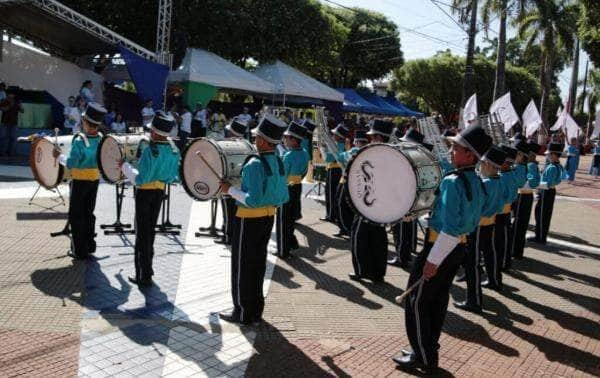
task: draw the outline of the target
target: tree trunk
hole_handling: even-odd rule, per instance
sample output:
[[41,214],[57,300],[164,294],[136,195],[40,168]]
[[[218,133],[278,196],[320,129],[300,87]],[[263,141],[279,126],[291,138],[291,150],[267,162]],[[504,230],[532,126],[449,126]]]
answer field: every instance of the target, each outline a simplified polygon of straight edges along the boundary
[[570,114],[574,114],[574,106],[577,94],[578,80],[579,56],[579,40],[580,39],[576,38],[576,42],[573,53],[573,66],[571,80],[570,84],[568,101],[567,106],[567,110]]
[[544,47],[544,55],[545,57],[543,69],[543,79],[541,83],[542,93],[540,107],[541,116],[545,130],[550,127],[549,122],[549,98],[551,89],[553,69],[553,54],[554,44],[553,32],[551,29],[547,29],[544,34],[544,39],[543,43]]
[[505,93],[505,72],[506,50],[506,33],[507,11],[507,0],[502,0],[501,4],[499,34],[498,38],[497,59],[495,78],[493,102],[494,101]]
[[461,107],[464,107],[466,100],[473,94],[473,66],[475,42],[475,39],[477,31],[477,20],[478,0],[472,0],[470,8],[471,15],[469,31],[469,35],[466,61],[465,74],[463,84],[462,92]]

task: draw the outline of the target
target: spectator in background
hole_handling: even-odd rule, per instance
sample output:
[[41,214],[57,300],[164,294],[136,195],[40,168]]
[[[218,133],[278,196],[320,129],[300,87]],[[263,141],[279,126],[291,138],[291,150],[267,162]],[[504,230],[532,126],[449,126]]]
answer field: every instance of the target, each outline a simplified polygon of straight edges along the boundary
[[183,111],[181,117],[181,121],[179,133],[179,139],[180,137],[179,146],[180,150],[183,151],[183,148],[186,146],[188,138],[190,137],[192,129],[191,130],[192,120],[192,115],[188,106],[184,104]]
[[0,102],[4,101],[6,98],[7,97],[6,92],[6,85],[4,82],[0,82]]
[[15,156],[16,138],[16,133],[18,122],[18,114],[24,112],[23,108],[14,93],[8,92],[6,97],[0,104],[0,110],[2,113],[2,117],[0,120],[0,156]]
[[226,118],[224,114],[223,115],[222,107],[219,107],[216,112],[213,113],[211,117],[211,122],[210,126],[213,131],[219,132],[223,130],[226,123]]
[[175,124],[170,133],[169,137],[174,140],[178,140],[179,126],[181,122],[181,118],[178,112],[178,108],[177,104],[174,103],[167,114],[171,116],[175,119]]
[[80,95],[84,100],[86,104],[91,102],[95,102],[95,97],[92,91],[93,89],[93,83],[89,80],[85,80],[87,81],[84,81],[80,90]]
[[110,129],[112,124],[116,118],[116,106],[113,104],[111,104],[108,109],[108,111],[104,118],[104,123],[106,127]]
[[141,111],[142,119],[142,125],[145,127],[149,127],[152,122],[155,113],[153,107],[153,100],[151,99],[146,99],[144,106]]
[[237,116],[237,120],[243,123],[250,124],[250,122],[253,118],[251,114],[249,114],[249,109],[248,107],[244,107],[243,110],[243,112]]
[[192,137],[196,138],[199,137],[205,137],[206,135],[208,124],[208,112],[201,102],[196,103],[196,109],[193,116],[192,126]]
[[79,133],[80,129],[81,117],[81,113],[76,103],[76,100],[74,96],[70,96],[68,99],[68,105],[64,107],[63,113],[64,119],[64,127],[69,134],[75,134]]
[[122,114],[118,113],[117,112],[115,118],[112,123],[111,121],[110,128],[111,132],[114,133],[120,134],[124,134],[128,131],[127,130],[126,124],[123,119]]

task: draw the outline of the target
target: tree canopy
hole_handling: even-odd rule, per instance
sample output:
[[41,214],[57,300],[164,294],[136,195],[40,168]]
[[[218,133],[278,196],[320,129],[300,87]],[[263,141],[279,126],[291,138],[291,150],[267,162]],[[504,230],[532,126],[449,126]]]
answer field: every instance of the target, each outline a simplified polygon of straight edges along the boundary
[[[279,59],[298,68],[310,75],[336,86],[354,87],[362,80],[380,78],[403,63],[399,33],[395,24],[382,14],[358,8],[349,9],[333,8],[312,0],[174,0],[173,5],[171,45],[175,64],[180,62],[187,47],[199,47],[213,52],[242,66],[251,58],[261,63]],[[121,0],[113,7],[108,7],[105,3],[92,0],[63,0],[65,4],[151,50],[155,49],[157,14],[157,2],[153,0]]]
[[[440,112],[447,120],[459,113],[461,93],[461,85],[465,64],[465,58],[453,55],[449,52],[441,52],[430,58],[408,61],[400,68],[394,71],[394,78],[392,82],[392,88],[398,92],[403,100],[412,103],[416,102],[426,106],[420,108]],[[508,64],[506,68],[506,88],[510,91],[513,104],[518,112],[522,112],[532,98],[537,102],[540,97],[540,86],[535,77],[525,69]],[[475,57],[474,68],[475,87],[478,98],[479,111],[484,114],[491,104],[493,96],[493,87],[489,84],[494,82],[495,68],[495,62],[479,55]],[[555,93],[552,98],[555,103],[559,101]]]
[[600,66],[600,2],[597,0],[580,0],[581,6],[581,14],[578,23],[578,29],[583,48],[589,55],[593,63],[598,67]]

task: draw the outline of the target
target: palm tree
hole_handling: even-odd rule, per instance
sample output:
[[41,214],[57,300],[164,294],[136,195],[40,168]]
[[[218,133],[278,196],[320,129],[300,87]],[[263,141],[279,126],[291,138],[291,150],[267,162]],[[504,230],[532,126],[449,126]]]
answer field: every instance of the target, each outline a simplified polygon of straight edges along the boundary
[[457,13],[461,13],[461,23],[466,24],[467,22],[467,15],[469,16],[468,21],[469,25],[468,34],[468,40],[466,60],[465,73],[463,84],[461,104],[461,109],[465,104],[467,98],[473,94],[473,65],[475,50],[475,39],[477,32],[477,22],[478,0],[453,0],[452,12]]
[[497,49],[497,56],[495,78],[493,97],[493,101],[502,96],[505,92],[505,76],[506,54],[506,31],[508,7],[508,0],[485,0],[482,6],[481,12],[482,14],[482,22],[487,36],[493,13],[499,16],[498,44]]
[[541,115],[545,126],[548,127],[548,117],[550,113],[548,106],[548,101],[552,85],[553,66],[558,49],[562,48],[572,52],[577,14],[575,6],[568,0],[527,0],[523,5],[519,16],[516,21],[520,38],[525,41],[528,48],[539,42],[542,52],[542,68],[540,72],[540,81],[542,92],[540,107]]

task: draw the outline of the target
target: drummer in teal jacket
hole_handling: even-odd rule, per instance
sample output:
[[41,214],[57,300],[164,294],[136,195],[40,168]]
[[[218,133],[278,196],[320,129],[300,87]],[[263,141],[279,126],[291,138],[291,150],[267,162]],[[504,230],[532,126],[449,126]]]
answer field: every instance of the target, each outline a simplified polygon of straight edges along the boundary
[[103,122],[106,111],[100,104],[91,102],[87,106],[83,118],[83,133],[79,133],[74,137],[71,150],[68,157],[60,153],[60,150],[55,150],[54,154],[62,165],[70,169],[72,179],[69,210],[69,222],[72,238],[70,256],[76,259],[85,259],[96,250],[95,235],[95,220],[94,211],[99,182],[99,172],[97,162],[97,150],[101,138],[98,132],[99,125]]
[[232,296],[234,308],[232,313],[221,313],[220,318],[226,321],[247,324],[251,324],[261,321],[264,307],[263,285],[267,255],[267,246],[269,242],[276,208],[289,201],[287,178],[283,162],[275,153],[276,146],[280,143],[286,124],[268,113],[261,120],[259,124],[253,131],[256,136],[255,142],[259,155],[250,157],[243,166],[241,188],[236,188],[225,182],[221,182],[221,192],[230,195],[237,200],[238,207],[232,244],[231,269],[232,283]]
[[536,205],[535,212],[536,225],[535,230],[535,237],[526,239],[539,243],[545,244],[551,221],[556,190],[555,187],[560,184],[565,173],[564,169],[560,164],[560,157],[563,151],[564,145],[557,143],[550,143],[548,148],[550,153],[549,156],[550,162],[546,167],[540,178],[540,183],[537,197],[538,201]]
[[536,143],[528,142],[528,160],[526,172],[526,181],[524,185],[518,189],[518,196],[513,227],[511,245],[511,254],[514,259],[522,259],[523,257],[526,234],[529,223],[531,211],[533,203],[533,190],[538,187],[540,180],[540,175],[537,160],[536,162],[537,153],[541,147]]
[[140,157],[136,169],[129,162],[120,162],[122,172],[128,180],[136,186],[135,203],[136,238],[134,253],[135,277],[130,276],[129,281],[135,284],[140,288],[147,287],[152,285],[155,230],[166,186],[179,180],[178,176],[180,157],[180,153],[176,146],[168,137],[175,124],[175,119],[159,110],[153,118],[151,126],[151,140],[149,144],[143,144]]
[[481,182],[475,171],[475,165],[491,145],[491,138],[487,136],[481,127],[472,126],[465,129],[455,137],[451,137],[453,144],[450,152],[456,170],[448,174],[442,179],[431,214],[423,248],[413,265],[407,286],[418,285],[409,295],[405,309],[406,329],[413,353],[393,358],[401,368],[422,369],[427,373],[436,373],[438,362],[439,340],[449,301],[449,291],[458,268],[465,255],[467,235],[479,225],[484,198]]
[[500,172],[500,179],[502,187],[504,199],[504,204],[499,207],[495,225],[495,241],[496,251],[502,258],[502,270],[506,270],[510,268],[512,263],[511,255],[510,242],[512,240],[511,233],[511,211],[513,202],[517,199],[519,180],[512,166],[515,162],[518,152],[516,149],[507,145],[500,146],[507,155],[505,162],[501,167]]
[[301,208],[302,179],[308,168],[308,154],[300,145],[302,140],[307,136],[306,129],[296,122],[292,121],[284,133],[284,143],[287,149],[282,159],[287,179],[289,199],[290,200],[279,207],[277,213],[276,228],[278,255],[282,258],[286,258],[290,256],[290,251],[300,248],[298,242],[294,234],[295,226],[295,221],[300,218]]

